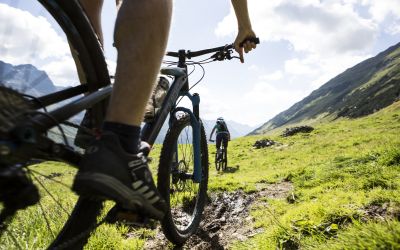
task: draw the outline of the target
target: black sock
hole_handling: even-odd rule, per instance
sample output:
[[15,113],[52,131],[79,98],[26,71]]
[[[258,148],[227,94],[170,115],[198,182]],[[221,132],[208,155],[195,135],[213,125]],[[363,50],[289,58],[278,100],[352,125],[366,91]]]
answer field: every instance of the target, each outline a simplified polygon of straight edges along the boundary
[[140,134],[141,129],[140,126],[134,126],[120,123],[112,122],[104,122],[103,126],[103,130],[112,132],[118,136],[120,141],[121,145],[125,151],[132,154],[136,154],[139,152]]

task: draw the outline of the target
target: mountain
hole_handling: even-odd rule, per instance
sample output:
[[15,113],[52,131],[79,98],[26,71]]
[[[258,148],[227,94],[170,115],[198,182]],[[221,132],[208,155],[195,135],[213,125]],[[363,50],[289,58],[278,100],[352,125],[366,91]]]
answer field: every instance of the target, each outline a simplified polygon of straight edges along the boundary
[[[231,136],[232,139],[244,136],[256,128],[254,127],[236,122],[231,120],[226,120],[226,123],[230,132]],[[203,120],[203,122],[206,132],[207,136],[209,136],[216,122],[215,120]],[[213,136],[214,138],[215,136],[215,131]]]
[[53,92],[58,89],[57,88],[50,79],[45,71],[38,70],[36,67],[30,64],[25,64],[14,66],[10,64],[0,61],[0,83],[13,88],[23,93],[32,95],[33,96],[39,96]]
[[[13,88],[21,92],[35,96],[39,96],[56,91],[60,87],[56,87],[52,82],[45,71],[38,70],[35,66],[28,64],[14,66],[10,64],[0,61],[0,83]],[[235,138],[243,136],[247,134],[255,128],[250,126],[231,121],[227,121],[228,127],[231,133],[232,138]],[[207,136],[209,136],[216,121],[204,120],[203,121]],[[162,143],[166,134],[168,129],[166,123],[161,130],[159,135],[157,138],[156,143]],[[67,138],[72,140],[76,131],[73,129],[63,128],[69,131]],[[84,114],[80,114],[70,120],[79,124]],[[62,140],[59,134],[56,137],[57,131],[55,128],[53,138],[58,138],[57,141]]]
[[[232,139],[244,136],[256,128],[248,125],[243,124],[233,121],[230,120],[226,122],[229,130],[231,134]],[[216,122],[215,120],[203,120],[202,119],[206,134],[208,140],[212,130]],[[156,140],[156,143],[162,143],[166,134],[168,130],[167,121],[162,128]],[[213,139],[215,139],[215,131],[212,138]]]
[[323,85],[301,101],[295,104],[287,110],[282,112],[249,134],[261,134],[267,132],[276,128],[301,123],[311,123],[323,119],[333,120],[339,117],[345,117],[354,118],[364,116],[375,112],[399,100],[400,92],[400,42],[376,56],[366,60],[347,70],[340,74]]

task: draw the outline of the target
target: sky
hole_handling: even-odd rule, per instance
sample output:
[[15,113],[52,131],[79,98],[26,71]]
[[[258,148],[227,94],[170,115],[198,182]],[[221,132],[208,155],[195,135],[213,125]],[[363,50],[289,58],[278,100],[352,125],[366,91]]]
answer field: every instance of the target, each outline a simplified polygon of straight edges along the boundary
[[[238,60],[218,62],[205,65],[205,78],[193,90],[201,95],[201,113],[204,119],[215,119],[221,116],[226,119],[253,126],[264,123],[279,113],[287,109],[335,76],[358,63],[400,42],[400,0],[248,0],[250,16],[254,30],[261,41],[256,50],[245,55],[245,63],[241,64]],[[64,86],[78,84],[76,73],[65,36],[55,22],[35,0],[0,0],[0,60],[16,65],[30,63],[47,72],[55,84]],[[174,0],[174,12],[167,51],[175,51],[179,49],[197,50],[220,46],[233,42],[237,33],[237,25],[233,9],[229,0],[206,1],[190,0]],[[102,20],[105,40],[105,53],[110,71],[114,73],[117,54],[112,45],[113,30],[116,13],[115,0],[104,0]],[[198,67],[189,80],[195,84],[202,76],[202,70]]]

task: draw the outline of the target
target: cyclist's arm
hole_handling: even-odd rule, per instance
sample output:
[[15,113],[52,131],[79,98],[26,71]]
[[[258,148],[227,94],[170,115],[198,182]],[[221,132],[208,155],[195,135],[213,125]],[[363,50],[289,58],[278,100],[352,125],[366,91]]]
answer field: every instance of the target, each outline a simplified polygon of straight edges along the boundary
[[238,34],[235,40],[234,44],[235,50],[239,53],[241,62],[244,63],[243,52],[247,53],[253,49],[256,48],[256,44],[248,41],[243,44],[243,47],[240,47],[240,43],[244,41],[249,38],[255,38],[256,36],[254,30],[253,32],[248,10],[247,0],[231,0],[236,16],[238,24]]
[[214,126],[210,134],[209,141],[211,141],[212,136],[216,128],[216,126]]

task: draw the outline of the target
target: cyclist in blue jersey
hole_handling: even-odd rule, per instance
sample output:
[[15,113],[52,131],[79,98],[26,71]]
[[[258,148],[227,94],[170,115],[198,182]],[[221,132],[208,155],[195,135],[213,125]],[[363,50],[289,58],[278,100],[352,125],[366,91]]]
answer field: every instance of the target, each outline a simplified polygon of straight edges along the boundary
[[[114,44],[118,52],[117,65],[113,90],[106,117],[103,125],[101,137],[93,141],[86,149],[85,155],[74,181],[73,188],[78,194],[115,200],[119,206],[131,211],[135,211],[156,219],[162,219],[167,209],[167,205],[158,192],[149,169],[146,156],[140,151],[140,126],[144,116],[146,104],[152,92],[166,49],[171,19],[173,0],[116,0],[119,9],[115,25],[114,38]],[[247,5],[247,0],[231,0],[238,22],[238,34],[234,42],[235,49],[239,54],[242,63],[244,54],[256,48],[256,44],[245,39],[256,37],[251,25]],[[80,0],[84,10],[87,14],[101,42],[103,38],[101,28],[101,11],[103,0]],[[244,41],[243,47],[238,46]]]

